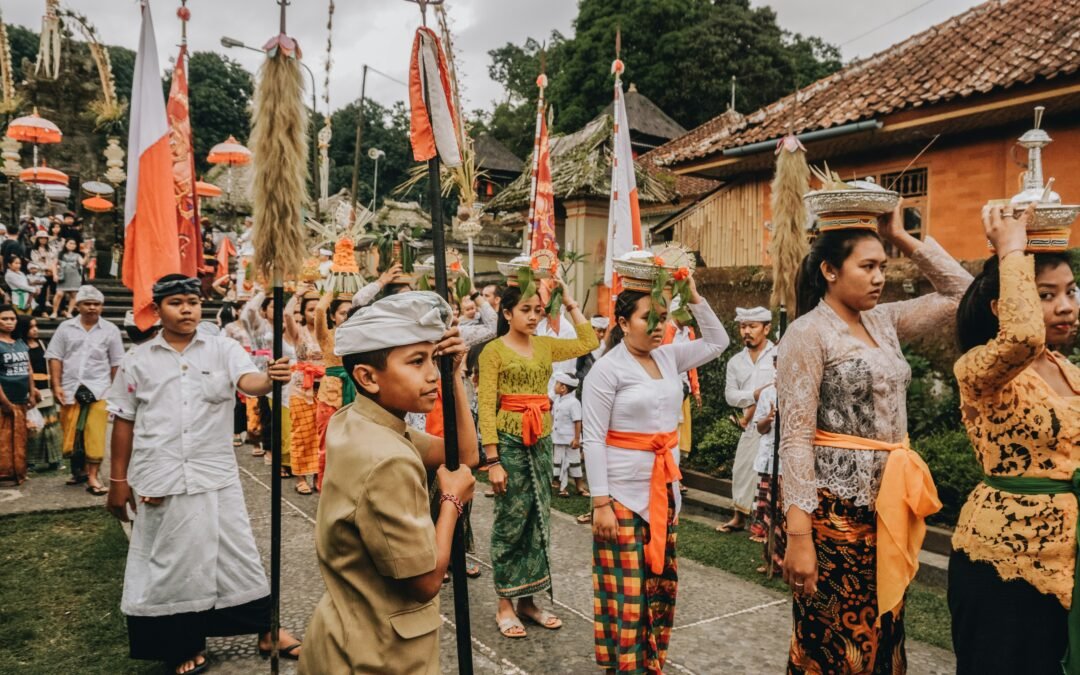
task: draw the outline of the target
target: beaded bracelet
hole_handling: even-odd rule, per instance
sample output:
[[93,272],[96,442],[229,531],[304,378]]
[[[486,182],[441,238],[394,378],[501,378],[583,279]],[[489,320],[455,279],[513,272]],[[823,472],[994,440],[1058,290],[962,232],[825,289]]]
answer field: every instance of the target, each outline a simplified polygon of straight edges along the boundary
[[789,530],[785,528],[784,531],[787,536],[809,536],[813,534],[813,530],[804,531],[800,532],[794,532]]
[[440,503],[445,502],[450,502],[455,506],[458,516],[462,515],[464,507],[462,502],[456,495],[448,493],[443,493],[440,498]]

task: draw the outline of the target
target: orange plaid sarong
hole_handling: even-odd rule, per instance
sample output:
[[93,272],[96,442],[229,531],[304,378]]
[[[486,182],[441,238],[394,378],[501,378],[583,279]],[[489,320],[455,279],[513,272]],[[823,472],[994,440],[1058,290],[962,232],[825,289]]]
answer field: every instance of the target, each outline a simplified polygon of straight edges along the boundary
[[678,568],[676,556],[677,524],[674,507],[674,494],[668,489],[667,525],[662,574],[654,574],[645,562],[645,549],[651,533],[649,525],[644,519],[618,502],[611,502],[618,522],[616,542],[593,541],[594,641],[596,663],[602,668],[620,672],[661,673],[665,664],[674,617],[678,582]]
[[304,394],[295,394],[290,398],[289,407],[289,413],[291,424],[291,455],[290,459],[293,474],[297,476],[316,474],[319,469],[319,437],[317,425],[317,407],[315,403],[308,400]]

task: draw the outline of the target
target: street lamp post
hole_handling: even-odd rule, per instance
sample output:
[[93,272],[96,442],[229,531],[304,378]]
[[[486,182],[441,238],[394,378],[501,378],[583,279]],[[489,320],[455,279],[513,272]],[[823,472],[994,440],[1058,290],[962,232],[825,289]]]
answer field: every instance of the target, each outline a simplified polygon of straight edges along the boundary
[[[311,145],[312,165],[311,172],[312,192],[316,221],[321,217],[317,184],[318,180],[318,154],[317,150],[318,142],[314,119],[310,123],[312,131],[312,141]],[[222,36],[219,43],[226,48],[240,48],[266,55],[265,51],[248,45],[240,40],[226,36]],[[311,96],[312,102],[311,106],[312,116],[317,113],[317,101],[314,75],[310,68],[302,61],[298,60],[299,65],[308,73],[311,83]]]
[[385,156],[385,152],[376,148],[371,148],[368,152],[368,157],[374,161],[373,195],[371,211],[374,211],[376,207],[377,203],[378,166],[379,159]]

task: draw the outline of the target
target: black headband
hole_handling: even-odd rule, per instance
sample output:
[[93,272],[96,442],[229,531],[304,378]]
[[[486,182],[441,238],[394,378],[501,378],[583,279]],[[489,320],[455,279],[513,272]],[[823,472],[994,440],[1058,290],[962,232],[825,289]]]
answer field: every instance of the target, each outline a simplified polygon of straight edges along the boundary
[[152,291],[153,301],[158,302],[167,297],[175,295],[201,294],[201,283],[197,278],[185,277],[181,279],[174,279],[166,281],[160,281],[154,284]]

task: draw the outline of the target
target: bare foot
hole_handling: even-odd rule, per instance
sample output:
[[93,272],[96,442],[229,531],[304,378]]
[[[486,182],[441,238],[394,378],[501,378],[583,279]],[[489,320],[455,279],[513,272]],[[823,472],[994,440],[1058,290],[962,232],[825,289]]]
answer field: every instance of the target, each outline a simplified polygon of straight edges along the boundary
[[[302,650],[300,641],[283,628],[279,628],[278,638],[279,650],[279,654],[283,658],[295,660],[299,658]],[[272,648],[272,642],[270,633],[265,633],[259,637],[258,647],[261,652],[270,652]]]
[[189,659],[177,665],[173,671],[178,675],[182,675],[196,670],[196,669],[205,667],[206,663],[206,659],[204,655],[200,653]]

